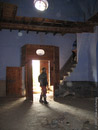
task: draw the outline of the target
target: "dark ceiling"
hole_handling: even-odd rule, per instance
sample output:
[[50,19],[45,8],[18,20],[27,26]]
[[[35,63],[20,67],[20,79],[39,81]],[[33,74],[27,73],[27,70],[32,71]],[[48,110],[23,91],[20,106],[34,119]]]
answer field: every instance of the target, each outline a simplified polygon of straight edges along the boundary
[[17,6],[12,4],[6,3],[1,2],[0,5],[0,30],[5,29],[10,29],[10,31],[13,30],[19,30],[19,31],[23,30],[27,31],[27,33],[30,31],[36,31],[36,33],[41,32],[45,32],[45,34],[50,33],[50,32],[54,34],[55,36],[58,32],[59,33],[62,35],[66,34],[67,33],[76,33],[89,32],[93,32],[94,26],[97,26],[98,24],[98,13],[97,13],[88,20],[84,22],[70,21],[60,20],[52,19],[37,17],[32,17],[16,16],[16,15],[18,11],[18,10]]

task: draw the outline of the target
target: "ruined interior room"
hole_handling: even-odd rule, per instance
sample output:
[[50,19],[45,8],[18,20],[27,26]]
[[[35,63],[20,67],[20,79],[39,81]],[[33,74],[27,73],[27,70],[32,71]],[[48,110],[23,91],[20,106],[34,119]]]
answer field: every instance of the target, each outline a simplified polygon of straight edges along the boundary
[[[53,129],[58,130],[98,130],[98,0],[13,0],[1,0],[0,3],[0,130],[49,130]],[[38,78],[42,71],[44,66],[45,70],[45,73],[47,77],[47,83],[45,91],[44,99],[48,101],[46,105],[44,101],[40,103],[40,97],[43,90]]]

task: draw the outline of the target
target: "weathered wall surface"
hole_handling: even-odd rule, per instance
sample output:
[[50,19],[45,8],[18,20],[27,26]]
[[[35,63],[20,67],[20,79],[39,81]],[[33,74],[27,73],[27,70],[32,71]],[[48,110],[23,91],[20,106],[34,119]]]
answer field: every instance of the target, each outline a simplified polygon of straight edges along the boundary
[[76,67],[69,77],[67,77],[67,80],[70,81],[91,81],[98,82],[97,77],[97,70],[98,72],[97,63],[97,49],[96,51],[98,40],[98,29],[96,26],[94,33],[87,33],[77,34],[77,51],[78,63]]
[[[15,67],[19,67],[21,63],[21,47],[26,44],[36,44],[47,45],[51,45],[58,46],[60,51],[60,68],[61,68],[70,56],[71,54],[72,45],[74,40],[75,40],[76,36],[75,34],[67,34],[63,36],[62,36],[59,34],[55,35],[55,36],[52,34],[48,34],[42,33],[36,34],[35,32],[31,32],[28,34],[25,32],[23,32],[19,33],[18,31],[14,31],[10,32],[9,30],[2,30],[0,33],[0,65],[0,80],[6,80],[6,67],[9,66]],[[0,84],[1,87],[3,85],[1,84]]]

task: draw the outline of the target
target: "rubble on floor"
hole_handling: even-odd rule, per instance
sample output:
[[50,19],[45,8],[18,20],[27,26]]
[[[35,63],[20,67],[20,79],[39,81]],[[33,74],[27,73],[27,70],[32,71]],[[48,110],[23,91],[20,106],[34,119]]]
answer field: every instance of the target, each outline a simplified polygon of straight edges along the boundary
[[30,100],[25,100],[25,98],[16,99],[12,98],[4,98],[0,99],[0,130],[53,130],[51,129],[56,130],[98,130],[96,129],[95,129],[95,125],[94,118],[95,120],[94,113],[94,99],[90,99],[76,98],[75,96],[71,97],[72,96],[67,96],[63,98],[61,97],[59,97],[55,100],[50,99],[52,98],[48,98],[49,104],[47,105],[39,103],[39,96],[34,102],[28,101]]
[[57,118],[50,119],[48,118],[44,118],[41,123],[42,126],[47,128],[50,129],[48,128],[53,129],[55,128],[57,130],[58,129],[63,130],[98,130],[96,129],[95,128],[94,124],[90,123],[89,119],[88,121],[87,119],[84,123],[83,120],[79,119],[76,118],[78,117],[73,116],[73,117],[68,115],[66,112],[62,115],[61,115]]

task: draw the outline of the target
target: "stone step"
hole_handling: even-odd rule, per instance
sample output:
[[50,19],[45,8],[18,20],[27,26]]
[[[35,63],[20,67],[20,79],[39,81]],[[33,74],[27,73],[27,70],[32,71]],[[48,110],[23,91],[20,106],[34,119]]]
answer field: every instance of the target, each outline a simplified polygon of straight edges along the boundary
[[71,72],[67,72],[68,76],[69,76]]

